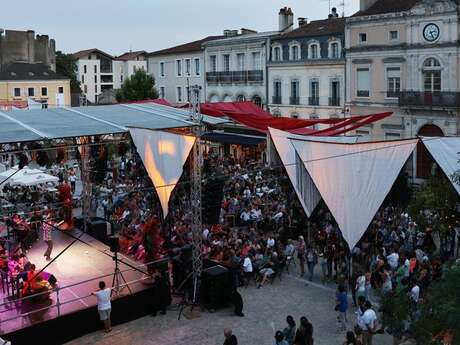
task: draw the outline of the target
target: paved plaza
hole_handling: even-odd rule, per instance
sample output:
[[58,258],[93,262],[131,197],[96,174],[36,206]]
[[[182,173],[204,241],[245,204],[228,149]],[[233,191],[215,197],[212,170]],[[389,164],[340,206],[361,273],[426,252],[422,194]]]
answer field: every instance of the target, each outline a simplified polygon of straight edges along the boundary
[[[343,344],[345,333],[339,332],[334,305],[335,290],[333,286],[326,286],[313,282],[305,286],[306,281],[298,276],[284,274],[282,281],[276,280],[272,285],[268,285],[258,289],[252,285],[246,289],[240,289],[245,304],[244,309],[245,317],[233,316],[231,307],[214,313],[202,312],[201,317],[191,320],[182,317],[178,322],[178,307],[171,307],[166,316],[146,317],[115,327],[110,334],[99,332],[93,333],[71,342],[67,345],[110,345],[114,344],[121,345],[211,345],[222,344],[224,340],[223,333],[224,328],[232,328],[240,345],[268,345],[273,344],[275,330],[282,330],[285,326],[285,319],[287,315],[292,315],[298,324],[299,318],[304,315],[313,323],[315,345],[328,345]],[[387,335],[377,335],[374,339],[374,345],[391,345],[393,340]],[[352,308],[348,315],[349,319],[348,328],[352,329],[355,319]]]

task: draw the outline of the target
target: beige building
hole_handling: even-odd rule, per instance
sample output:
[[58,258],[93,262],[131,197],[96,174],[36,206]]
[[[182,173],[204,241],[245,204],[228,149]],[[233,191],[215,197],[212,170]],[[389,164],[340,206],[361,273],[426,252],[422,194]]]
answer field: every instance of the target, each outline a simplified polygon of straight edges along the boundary
[[[369,135],[374,139],[394,139],[412,137],[419,135],[429,136],[458,135],[459,131],[460,89],[459,72],[459,16],[457,2],[450,0],[406,0],[402,1],[388,0],[361,0],[360,11],[348,19],[345,27],[347,85],[346,112],[350,114],[365,114],[389,111],[395,112],[391,118],[358,130],[358,134]],[[430,163],[423,148],[419,147],[413,161],[412,170],[417,177],[425,177],[428,173]]]
[[54,72],[46,65],[39,63],[34,64],[26,63],[12,63],[2,67],[0,71],[0,106],[3,110],[11,108],[12,106],[16,107],[25,108],[29,104],[37,102],[42,104],[42,107],[57,107],[70,106],[71,102],[70,91],[70,80],[66,77],[59,75]]

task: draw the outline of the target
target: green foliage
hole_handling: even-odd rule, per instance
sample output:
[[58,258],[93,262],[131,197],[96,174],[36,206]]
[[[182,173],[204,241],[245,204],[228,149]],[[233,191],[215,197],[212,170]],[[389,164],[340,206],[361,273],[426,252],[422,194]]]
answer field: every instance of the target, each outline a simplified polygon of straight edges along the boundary
[[420,310],[420,318],[414,324],[414,331],[417,336],[418,343],[425,345],[433,344],[433,339],[446,332],[452,332],[453,338],[453,345],[460,345],[460,295],[459,291],[460,281],[460,268],[459,264],[454,264],[446,269],[441,280],[433,282],[428,289],[426,296]]
[[60,51],[56,51],[56,73],[66,76],[71,79],[70,80],[71,93],[81,93],[80,83],[77,77],[77,65],[76,61],[72,55],[73,54],[65,54]]
[[158,98],[158,92],[155,88],[155,81],[153,77],[145,72],[143,69],[138,69],[133,75],[124,82],[121,88],[117,92],[116,98],[118,102],[135,101],[150,99],[154,99]]
[[457,218],[456,205],[459,200],[458,195],[448,179],[442,174],[438,174],[424,183],[418,191],[414,193],[413,197],[409,205],[409,211],[411,216],[423,229],[427,224],[427,219],[423,214],[423,210],[431,210],[439,215],[437,222],[433,225],[433,230],[443,233],[447,232],[449,227],[455,225]]

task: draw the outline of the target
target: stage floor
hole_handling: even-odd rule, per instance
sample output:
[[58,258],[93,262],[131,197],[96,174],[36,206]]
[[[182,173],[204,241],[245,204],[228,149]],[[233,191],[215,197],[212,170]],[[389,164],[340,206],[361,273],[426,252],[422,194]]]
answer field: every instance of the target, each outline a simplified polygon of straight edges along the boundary
[[[77,229],[68,232],[75,237],[80,237],[87,244],[77,241],[44,270],[53,274],[62,290],[59,291],[60,311],[61,315],[73,312],[96,304],[96,298],[89,294],[98,289],[99,276],[111,274],[103,279],[108,286],[112,286],[114,267],[114,263],[108,246]],[[29,302],[25,303],[11,301],[0,289],[0,301],[9,303],[0,307],[0,334],[5,334],[38,322],[58,317],[58,311],[55,307],[9,321],[4,321],[15,316],[52,305],[57,305],[57,293],[52,293],[49,301],[34,303]],[[44,267],[48,262],[43,255],[46,249],[46,244],[39,240],[33,246],[27,255],[31,263],[35,264],[38,270]],[[52,259],[56,256],[75,239],[61,232],[53,231],[53,246]],[[120,262],[119,267],[121,271],[130,270],[122,274],[128,283],[144,277],[142,273],[134,270]],[[147,287],[147,281],[130,284],[130,288],[134,293]],[[137,267],[140,263],[119,254],[119,258],[131,265]],[[125,288],[120,293],[120,297],[130,292]],[[146,271],[146,267],[141,267],[141,271]],[[80,284],[67,288],[65,286]]]

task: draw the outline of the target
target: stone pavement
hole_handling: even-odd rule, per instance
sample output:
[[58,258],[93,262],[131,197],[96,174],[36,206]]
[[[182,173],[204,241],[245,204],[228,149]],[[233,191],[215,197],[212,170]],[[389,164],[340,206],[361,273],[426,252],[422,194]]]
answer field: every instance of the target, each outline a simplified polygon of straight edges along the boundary
[[[284,273],[282,281],[277,280],[271,285],[267,285],[259,289],[252,285],[246,289],[241,287],[240,292],[243,296],[245,317],[233,316],[231,308],[218,311],[214,313],[202,312],[201,317],[191,320],[182,317],[178,322],[178,312],[177,308],[172,307],[165,316],[159,315],[153,318],[149,316],[115,327],[109,335],[99,332],[93,333],[68,343],[68,345],[167,345],[211,345],[222,344],[224,340],[223,333],[224,328],[232,328],[234,333],[238,338],[239,345],[271,345],[274,341],[273,337],[276,330],[282,330],[285,326],[285,319],[287,315],[292,315],[297,322],[302,315],[306,316],[314,326],[314,335],[315,345],[342,345],[346,333],[338,333],[337,315],[334,309],[335,292],[333,287],[323,285],[314,282],[305,287],[305,279]],[[377,335],[374,339],[374,345],[391,345],[393,340],[387,335]],[[355,318],[352,307],[349,313],[348,328],[352,330]]]

